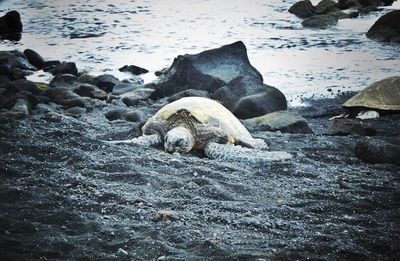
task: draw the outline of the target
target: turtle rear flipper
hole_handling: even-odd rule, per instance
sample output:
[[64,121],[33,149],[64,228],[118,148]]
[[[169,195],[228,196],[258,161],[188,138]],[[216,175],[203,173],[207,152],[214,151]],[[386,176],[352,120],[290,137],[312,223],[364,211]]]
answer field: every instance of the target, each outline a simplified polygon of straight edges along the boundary
[[268,146],[263,139],[253,138],[251,139],[240,139],[236,141],[235,140],[235,145],[239,145],[243,147],[258,149],[268,149]]
[[211,142],[205,146],[204,151],[206,155],[210,158],[230,161],[234,161],[254,163],[266,163],[274,161],[282,161],[291,159],[292,155],[284,151],[265,151],[253,149],[246,148],[239,146],[235,146],[232,144],[222,144]]
[[142,146],[155,146],[161,144],[162,142],[160,135],[156,134],[151,134],[153,135],[147,135],[139,136],[139,137],[127,140],[107,141],[103,141],[109,144],[136,144]]

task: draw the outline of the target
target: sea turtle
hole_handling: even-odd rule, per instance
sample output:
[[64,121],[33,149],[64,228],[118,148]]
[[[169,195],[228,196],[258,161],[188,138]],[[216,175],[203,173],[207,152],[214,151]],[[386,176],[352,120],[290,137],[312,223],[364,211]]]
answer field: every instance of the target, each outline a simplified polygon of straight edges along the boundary
[[367,119],[378,118],[380,113],[388,113],[393,112],[400,111],[400,76],[393,77],[389,77],[374,83],[357,94],[344,103],[342,107],[346,109],[346,111],[340,115],[332,118],[352,117],[356,116],[358,119]]
[[181,153],[186,153],[194,149],[203,149],[206,155],[211,158],[227,160],[244,161],[255,163],[263,163],[273,161],[290,159],[292,155],[283,151],[272,151],[260,150],[267,147],[263,140],[253,138],[249,132],[231,112],[219,103],[211,99],[200,97],[185,97],[164,106],[153,116],[148,120],[142,128],[142,136],[130,140],[120,141],[111,141],[111,143],[133,143],[147,146],[152,145],[163,144],[166,151],[172,153],[176,152]]

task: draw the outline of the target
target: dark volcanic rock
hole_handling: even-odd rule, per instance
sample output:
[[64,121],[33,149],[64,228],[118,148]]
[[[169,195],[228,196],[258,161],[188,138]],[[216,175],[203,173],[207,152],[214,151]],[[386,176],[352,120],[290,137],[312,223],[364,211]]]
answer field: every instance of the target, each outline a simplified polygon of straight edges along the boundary
[[155,89],[154,98],[169,96],[187,89],[204,90],[212,93],[219,88],[223,86],[238,76],[243,75],[251,76],[257,78],[262,82],[262,75],[251,65],[247,56],[247,51],[245,45],[240,41],[232,44],[223,46],[219,48],[205,51],[195,55],[188,55],[178,56],[166,73],[159,78],[155,83],[151,84]]
[[334,135],[343,136],[350,135],[369,136],[373,136],[377,134],[376,129],[366,124],[354,119],[335,119],[332,123],[327,132],[325,133],[328,135]]
[[225,86],[220,88],[213,94],[213,98],[220,100],[224,106],[234,113],[238,117],[243,119],[247,118],[251,118],[276,111],[287,109],[287,102],[285,96],[277,88],[263,84],[260,79],[249,76],[239,76],[231,81]]
[[324,14],[326,15],[315,15],[305,19],[302,23],[303,26],[306,27],[314,28],[325,29],[331,26],[336,25],[339,19],[334,15],[328,14]]
[[120,68],[119,67],[119,71],[124,72],[128,72],[134,74],[132,75],[137,75],[144,74],[150,72],[147,69],[143,68],[133,65],[126,65]]
[[300,18],[306,18],[311,16],[314,14],[315,8],[312,4],[310,0],[303,0],[305,1],[300,1],[291,6],[288,11],[293,14],[299,17]]
[[0,18],[0,34],[8,34],[21,33],[23,29],[23,26],[21,21],[20,14],[16,11],[10,11]]
[[115,76],[108,74],[104,74],[98,76],[93,79],[93,84],[94,84],[101,89],[107,92],[112,92],[113,88],[116,84],[120,82]]
[[141,85],[136,84],[132,83],[130,83],[120,82],[113,86],[112,93],[116,95],[120,95],[124,93],[132,91],[136,89],[140,88]]
[[294,134],[296,133],[309,134],[313,134],[312,130],[309,126],[306,120],[300,115],[294,112],[284,111],[279,111],[271,113],[265,115],[245,120],[244,122],[251,130],[264,131],[280,131],[284,133],[290,133]]
[[52,79],[49,84],[50,87],[58,87],[73,88],[79,84],[80,83],[78,79],[75,75],[69,74],[59,74]]
[[77,94],[83,97],[88,97],[100,100],[107,100],[108,96],[108,94],[107,93],[96,86],[91,84],[85,84],[80,84],[79,86],[75,87],[73,91]]
[[394,10],[379,18],[369,30],[366,35],[370,38],[380,41],[400,43],[400,10]]
[[370,163],[388,163],[395,164],[400,166],[400,146],[395,145],[383,140],[370,138],[363,138],[358,141],[355,148],[355,153],[357,157],[363,161]]
[[141,88],[130,92],[125,93],[121,95],[122,99],[122,100],[126,106],[133,106],[137,105],[140,101],[144,101],[149,99],[153,94],[154,93],[154,89],[145,88]]
[[208,92],[203,90],[199,90],[189,89],[178,93],[172,96],[167,98],[168,102],[172,102],[182,98],[185,97],[201,97],[210,98],[210,96]]
[[78,70],[74,62],[64,62],[62,63],[57,65],[53,68],[47,71],[54,75],[65,74],[71,74],[75,76],[78,76]]
[[51,101],[55,103],[63,106],[67,108],[78,107],[89,107],[89,105],[84,97],[82,97],[74,93],[71,89],[67,88],[59,87],[53,87],[55,88],[50,88],[44,91],[44,95],[48,97]]
[[326,14],[330,12],[339,10],[338,5],[335,1],[331,0],[321,0],[315,7],[315,14]]
[[26,57],[30,64],[31,64],[37,68],[38,69],[43,69],[45,66],[45,61],[42,56],[33,50],[29,49],[25,49],[23,53]]

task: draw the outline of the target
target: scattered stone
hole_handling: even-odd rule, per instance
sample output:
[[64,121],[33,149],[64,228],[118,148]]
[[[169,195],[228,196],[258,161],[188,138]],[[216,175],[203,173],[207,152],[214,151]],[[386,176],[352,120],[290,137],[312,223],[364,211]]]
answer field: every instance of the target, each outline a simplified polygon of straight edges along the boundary
[[148,100],[153,94],[154,93],[154,89],[145,88],[141,88],[130,92],[125,93],[121,95],[122,99],[122,100],[126,106],[133,106],[137,105],[140,101]]
[[124,72],[128,72],[134,74],[132,75],[137,75],[144,74],[149,72],[148,70],[134,65],[126,65],[120,68],[119,67],[119,71]]
[[129,254],[127,251],[121,248],[120,247],[117,251],[116,255],[118,256],[122,256],[120,257],[124,256],[128,256]]
[[54,75],[65,74],[71,74],[77,77],[78,75],[78,71],[76,66],[75,63],[71,62],[64,62],[62,63],[57,65],[53,68],[47,71]]
[[169,210],[160,210],[153,216],[152,220],[157,222],[160,221],[168,221],[170,222],[176,220],[177,216],[177,213],[175,211]]
[[140,122],[144,121],[144,116],[143,112],[142,112],[138,110],[134,111],[129,111],[124,114],[123,117],[125,120],[133,122]]
[[252,129],[259,131],[280,131],[284,133],[289,133],[296,134],[294,133],[310,134],[314,133],[310,127],[305,119],[300,115],[294,112],[284,111],[279,111],[271,113],[265,115],[245,120],[244,123]]
[[31,81],[23,79],[19,79],[12,82],[12,86],[13,84],[17,90],[22,91],[27,91],[31,93],[36,95],[40,93],[42,91],[38,88],[37,84]]
[[333,11],[337,11],[340,10],[336,2],[332,0],[321,0],[315,7],[315,14],[325,14],[329,13]]
[[91,75],[87,73],[82,73],[78,78],[81,83],[94,84],[95,84],[94,79],[97,77],[92,75]]
[[13,112],[17,113],[22,117],[20,118],[30,115],[31,107],[31,106],[28,100],[24,98],[20,98],[22,99],[18,99],[14,106],[11,110]]
[[167,73],[170,67],[167,67],[160,70],[154,72],[156,73],[154,73],[156,77],[157,76],[158,77],[163,75]]
[[85,97],[89,97],[94,99],[103,100],[107,100],[108,96],[108,94],[107,93],[96,86],[91,84],[80,84],[80,85],[74,88],[73,91],[80,96]]
[[104,115],[109,121],[121,120],[124,119],[124,115],[126,111],[126,109],[116,108],[118,109],[113,109],[106,112]]
[[120,82],[113,86],[112,93],[116,95],[120,95],[124,93],[126,93],[132,91],[141,87],[141,85],[134,84],[132,83],[128,83]]
[[400,10],[394,10],[379,18],[369,30],[366,35],[369,38],[380,41],[400,43]]
[[47,72],[53,69],[57,66],[61,64],[61,62],[57,60],[52,60],[50,61],[45,61],[43,65],[43,69],[46,73]]
[[93,79],[93,84],[100,88],[101,89],[107,92],[112,92],[113,88],[116,84],[120,82],[115,76],[108,74],[104,74],[98,76]]
[[29,49],[25,49],[23,53],[26,57],[30,64],[31,64],[37,68],[39,70],[44,68],[45,66],[45,61],[42,56],[33,50]]
[[287,102],[285,96],[277,88],[263,84],[261,80],[257,78],[246,76],[239,76],[231,81],[225,86],[220,88],[213,94],[213,98],[220,100],[224,106],[230,110],[233,114],[239,118],[244,119],[256,117],[262,115],[276,111],[287,109]]
[[219,88],[225,85],[233,79],[241,75],[248,75],[262,80],[261,74],[251,65],[247,56],[247,51],[244,43],[240,41],[214,49],[205,51],[198,54],[192,55],[187,54],[176,58],[170,68],[165,75],[161,76],[157,81],[149,85],[156,90],[153,98],[156,99],[172,95],[187,89],[204,90],[212,93]]
[[324,15],[315,15],[305,19],[302,23],[303,26],[306,27],[312,28],[325,29],[329,27],[337,24],[339,19],[337,16],[330,14],[326,14]]
[[23,25],[21,21],[20,14],[16,11],[10,11],[0,18],[0,34],[10,34],[21,33],[23,29]]
[[355,148],[355,153],[356,157],[367,163],[386,163],[395,164],[400,166],[400,146],[378,139],[368,138],[363,138],[358,141]]
[[307,18],[313,15],[315,10],[315,8],[312,4],[310,0],[303,0],[305,1],[300,1],[296,3],[289,8],[289,12],[299,17],[300,18]]
[[377,134],[376,129],[366,124],[354,119],[335,119],[332,123],[328,130],[325,134],[327,135],[336,136],[359,135],[360,136],[373,136]]
[[85,98],[81,97],[73,92],[71,89],[60,87],[54,87],[48,89],[44,91],[44,95],[48,97],[50,101],[68,108],[76,107],[86,107],[88,106]]
[[58,87],[71,88],[71,89],[78,85],[80,83],[78,79],[75,75],[69,74],[60,74],[58,75],[57,75],[50,81],[49,86],[52,87]]

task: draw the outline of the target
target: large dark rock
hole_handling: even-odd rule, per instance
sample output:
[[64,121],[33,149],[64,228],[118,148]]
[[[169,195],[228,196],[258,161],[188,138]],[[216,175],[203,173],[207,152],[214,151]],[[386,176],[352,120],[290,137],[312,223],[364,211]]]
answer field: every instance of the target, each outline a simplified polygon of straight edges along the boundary
[[0,18],[0,34],[10,34],[21,33],[23,29],[23,26],[21,21],[20,14],[16,11],[10,11]]
[[400,166],[400,146],[395,145],[383,140],[377,139],[367,138],[363,138],[358,141],[355,148],[355,153],[358,158],[365,162],[372,163],[388,163],[395,164]]
[[231,81],[225,86],[220,88],[213,94],[213,98],[220,100],[225,107],[232,111],[234,115],[242,119],[251,118],[273,112],[287,109],[287,102],[285,96],[277,88],[263,84],[259,78],[248,76],[239,76]]
[[262,82],[262,75],[251,65],[247,56],[247,51],[244,43],[240,41],[232,44],[226,45],[216,49],[208,50],[198,54],[178,56],[166,73],[159,78],[155,83],[151,84],[155,91],[153,98],[159,98],[169,96],[187,89],[204,90],[212,93],[219,88],[225,85],[233,79],[241,75],[248,75],[257,78]]
[[29,49],[25,49],[23,53],[26,57],[30,64],[31,64],[37,68],[38,69],[43,69],[45,65],[45,61],[42,56],[33,50]]
[[116,84],[120,82],[115,76],[108,74],[104,74],[96,77],[92,80],[93,84],[100,88],[101,89],[107,92],[112,92],[113,88]]
[[325,134],[327,135],[336,136],[358,135],[359,136],[373,136],[377,134],[376,129],[369,125],[361,122],[355,119],[335,119]]
[[366,35],[370,38],[380,41],[400,43],[400,10],[395,10],[386,14],[379,18],[369,30]]
[[331,0],[321,0],[315,7],[315,14],[327,14],[327,13],[339,10],[338,5],[335,1]]
[[294,133],[309,134],[313,134],[312,130],[309,126],[306,120],[300,115],[294,112],[284,111],[279,111],[271,113],[265,115],[245,120],[244,122],[247,127],[252,130],[263,131],[280,131],[284,133],[289,133],[296,134]]
[[87,101],[88,98],[82,97],[75,93],[70,89],[69,88],[57,87],[53,87],[55,88],[50,88],[44,91],[44,95],[48,97],[50,101],[63,106],[67,108],[78,107],[89,107],[89,105]]
[[305,1],[300,1],[296,3],[289,8],[289,12],[299,17],[300,18],[306,18],[311,16],[314,14],[315,8],[312,4],[310,0],[303,0]]

